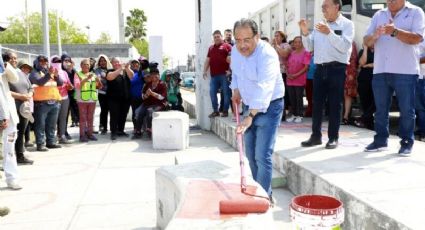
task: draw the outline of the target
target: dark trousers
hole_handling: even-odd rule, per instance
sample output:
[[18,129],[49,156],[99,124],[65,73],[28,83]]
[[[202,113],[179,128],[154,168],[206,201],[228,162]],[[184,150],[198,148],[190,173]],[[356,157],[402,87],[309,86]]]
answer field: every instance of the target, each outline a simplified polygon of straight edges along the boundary
[[108,123],[109,104],[108,101],[106,94],[98,94],[98,98],[101,110],[100,113],[100,120],[99,129],[100,131],[104,130],[107,131]]
[[[289,98],[288,92],[289,91],[285,90],[284,101],[285,110],[288,110],[289,108],[289,106],[291,106]],[[285,88],[286,90],[287,84],[286,79],[287,81],[287,77],[286,73],[282,73],[282,78],[284,82]],[[283,117],[285,117],[285,112],[284,110]]]
[[17,138],[15,143],[15,147],[16,157],[19,158],[23,158],[24,156],[25,149],[24,146],[24,140],[25,132],[27,128],[28,122],[29,122],[28,119],[27,119],[23,117],[18,113],[19,117],[19,122],[17,126]]
[[329,114],[328,135],[329,139],[338,139],[342,108],[342,104],[344,92],[344,86],[346,75],[345,73],[346,69],[346,64],[338,63],[324,66],[318,64],[314,77],[313,90],[313,105],[314,103],[313,112],[312,137],[317,138],[322,138],[321,130],[323,110],[326,100],[328,101]]
[[[76,99],[74,97],[74,93],[68,93],[70,101],[69,108],[72,122],[75,123],[79,122],[79,116],[78,105]],[[66,117],[68,118],[68,116]],[[68,121],[68,119],[66,120]]]
[[292,106],[291,107],[291,111],[293,116],[298,116],[302,117],[303,115],[303,98],[304,86],[288,86],[286,91],[287,91],[289,96],[289,100]]
[[30,143],[30,133],[32,129],[33,131],[33,127],[34,125],[30,123],[28,123],[24,134],[25,143]]
[[133,128],[136,129],[136,111],[142,103],[142,98],[132,98],[131,101],[132,116]]
[[372,84],[373,75],[369,76],[362,76],[362,79],[358,78],[358,92],[363,113],[361,117],[361,119],[366,128],[373,129],[374,125],[374,114],[376,110],[373,93]]
[[[138,131],[142,131],[142,128],[143,129],[151,129],[152,127],[152,116],[153,112],[155,112],[163,110],[164,109],[160,106],[156,106],[154,105],[150,106],[140,105],[138,109],[137,107],[136,118],[136,130]],[[147,130],[143,130],[144,131],[146,131]]]
[[311,79],[307,79],[305,88],[306,92],[306,98],[308,103],[307,108],[305,112],[305,116],[307,117],[311,117],[312,116],[313,102],[313,80]]
[[111,134],[116,134],[119,132],[124,132],[125,124],[127,115],[130,107],[130,103],[129,99],[121,98],[123,99],[109,98],[108,102],[110,111],[110,126]]

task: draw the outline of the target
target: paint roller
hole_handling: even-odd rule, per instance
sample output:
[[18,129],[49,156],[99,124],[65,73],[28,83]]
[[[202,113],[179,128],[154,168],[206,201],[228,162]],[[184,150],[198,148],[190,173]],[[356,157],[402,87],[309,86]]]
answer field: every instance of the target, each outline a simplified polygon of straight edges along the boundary
[[[265,213],[269,209],[270,205],[268,197],[248,193],[247,189],[244,165],[244,161],[243,142],[242,133],[237,133],[237,138],[239,153],[241,180],[240,179],[241,193],[246,195],[252,197],[252,199],[228,200],[221,200],[219,203],[219,209],[221,214],[234,214],[257,213]],[[236,116],[237,125],[240,125],[239,106],[234,103],[234,109]]]

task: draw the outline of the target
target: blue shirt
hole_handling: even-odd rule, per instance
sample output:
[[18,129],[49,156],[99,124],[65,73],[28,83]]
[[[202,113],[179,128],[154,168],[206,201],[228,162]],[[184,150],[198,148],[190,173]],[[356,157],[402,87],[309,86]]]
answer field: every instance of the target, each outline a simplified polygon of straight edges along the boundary
[[242,56],[237,49],[232,49],[231,56],[232,79],[231,86],[232,89],[238,89],[241,95],[243,103],[249,106],[250,109],[256,109],[260,112],[266,112],[271,101],[275,99],[282,98],[285,90],[283,80],[280,71],[280,65],[278,56],[276,51],[272,48],[270,44],[260,40],[257,45],[253,53],[248,57]]
[[131,98],[133,98],[137,99],[142,97],[141,93],[144,83],[143,76],[141,77],[139,77],[139,75],[137,71],[134,71],[134,75],[133,77],[130,81],[130,90]]
[[306,50],[313,51],[314,49],[315,64],[319,64],[337,61],[341,63],[349,64],[349,61],[352,50],[352,43],[354,36],[354,26],[352,22],[341,14],[337,18],[334,22],[328,22],[328,26],[330,27],[330,33],[326,35],[326,34],[313,30],[312,33],[307,36],[302,36],[303,44]]
[[[374,67],[373,74],[384,73],[409,74],[419,74],[419,53],[418,46],[404,43],[398,39],[389,35],[381,35],[376,42],[374,47],[375,51],[374,54]],[[376,12],[373,17],[370,25],[366,33],[367,36],[373,35],[378,27],[388,23],[392,19],[396,28],[418,34],[424,37],[425,24],[424,13],[422,9],[407,2],[406,2],[404,7],[398,12],[393,19],[390,11],[386,8]]]
[[307,79],[312,79],[310,80],[314,79],[314,75],[316,70],[316,64],[314,64],[314,54],[311,58],[310,63],[307,74]]

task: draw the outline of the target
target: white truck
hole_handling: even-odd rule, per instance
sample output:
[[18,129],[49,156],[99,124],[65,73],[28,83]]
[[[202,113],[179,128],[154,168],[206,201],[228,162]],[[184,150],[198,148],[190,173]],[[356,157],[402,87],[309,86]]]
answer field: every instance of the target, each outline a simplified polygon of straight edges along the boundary
[[[258,11],[249,15],[248,17],[255,20],[259,27],[259,32],[261,36],[267,37],[272,41],[275,31],[280,30],[285,32],[290,40],[301,34],[298,25],[298,21],[302,18],[307,18],[311,22],[310,24],[311,30],[313,25],[323,19],[321,10],[322,0],[276,0]],[[342,0],[342,11],[344,15],[352,20],[355,26],[355,37],[356,47],[361,48],[363,37],[374,13],[378,10],[386,7],[387,0]],[[409,0],[409,2],[418,6],[425,10],[425,0]]]

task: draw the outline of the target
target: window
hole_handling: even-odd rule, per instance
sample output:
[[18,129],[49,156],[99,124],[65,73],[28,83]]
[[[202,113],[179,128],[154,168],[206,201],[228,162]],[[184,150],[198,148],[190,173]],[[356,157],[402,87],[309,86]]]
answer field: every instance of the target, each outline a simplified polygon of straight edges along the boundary
[[[372,17],[375,12],[386,7],[387,3],[387,0],[357,0],[357,14],[363,15],[368,17]],[[409,0],[409,2],[420,7],[425,11],[425,0]]]

